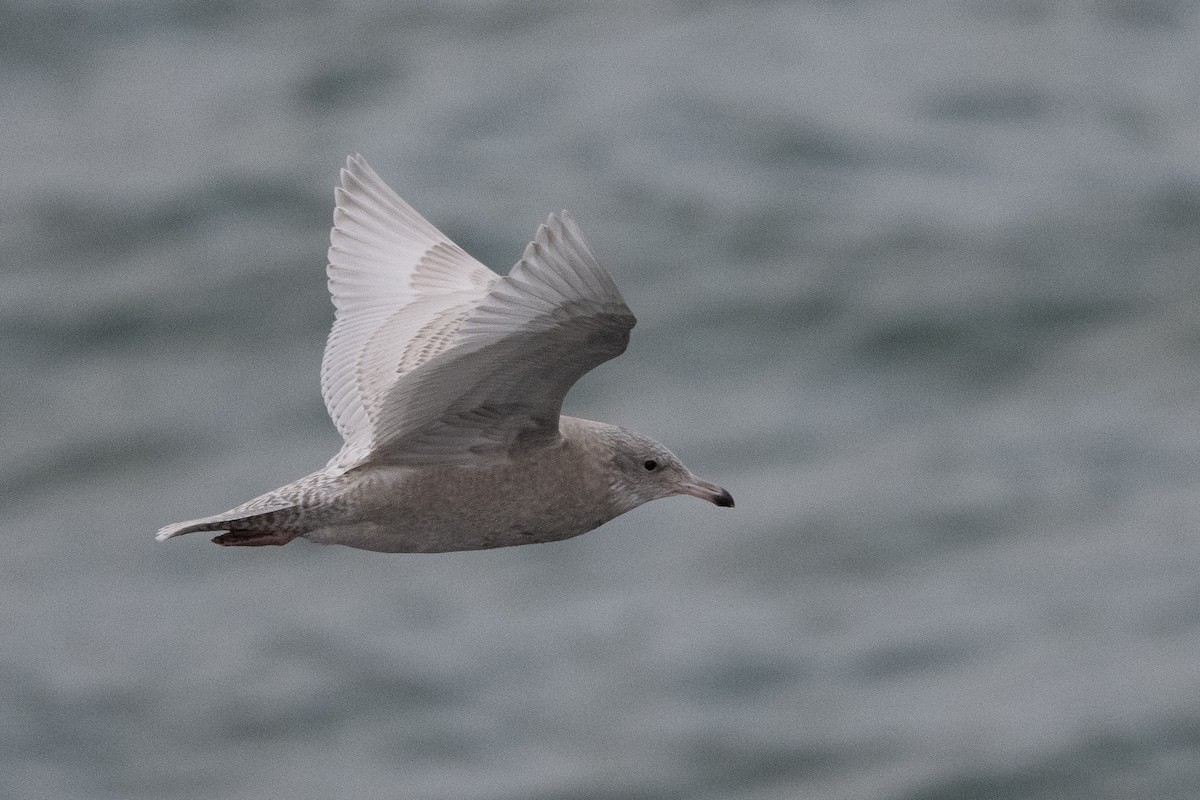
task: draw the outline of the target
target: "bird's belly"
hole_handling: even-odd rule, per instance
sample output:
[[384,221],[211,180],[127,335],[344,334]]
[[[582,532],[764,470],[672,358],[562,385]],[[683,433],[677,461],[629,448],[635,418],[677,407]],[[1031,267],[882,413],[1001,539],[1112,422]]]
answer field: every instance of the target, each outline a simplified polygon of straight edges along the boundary
[[377,552],[426,553],[484,549],[554,541],[574,537],[598,527],[610,518],[591,503],[576,505],[562,502],[564,495],[557,492],[526,493],[495,485],[484,476],[472,475],[469,481],[455,474],[441,475],[439,480],[426,480],[427,474],[410,475],[365,483],[357,496],[348,498],[355,511],[304,534],[305,538],[318,543],[339,544]]
[[564,526],[551,530],[535,528],[520,524],[482,528],[464,523],[450,527],[433,526],[417,527],[396,522],[377,521],[327,525],[303,534],[304,538],[320,544],[340,544],[355,548],[378,552],[401,553],[429,553],[487,549],[553,541],[574,537],[593,529],[604,521],[597,520],[595,524]]
[[469,546],[464,547],[446,547],[452,540],[445,536],[443,532],[427,528],[414,530],[413,526],[384,521],[366,521],[323,526],[304,534],[304,538],[320,544],[338,544],[369,551],[394,553],[441,552],[458,549],[474,549]]

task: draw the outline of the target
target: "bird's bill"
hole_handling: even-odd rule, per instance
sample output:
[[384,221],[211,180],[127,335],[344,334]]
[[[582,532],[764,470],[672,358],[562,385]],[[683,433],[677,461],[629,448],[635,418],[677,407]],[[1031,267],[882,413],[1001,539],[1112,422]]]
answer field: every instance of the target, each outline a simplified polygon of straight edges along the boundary
[[680,486],[680,493],[690,495],[712,503],[720,507],[735,507],[734,499],[728,491],[712,483],[694,478]]

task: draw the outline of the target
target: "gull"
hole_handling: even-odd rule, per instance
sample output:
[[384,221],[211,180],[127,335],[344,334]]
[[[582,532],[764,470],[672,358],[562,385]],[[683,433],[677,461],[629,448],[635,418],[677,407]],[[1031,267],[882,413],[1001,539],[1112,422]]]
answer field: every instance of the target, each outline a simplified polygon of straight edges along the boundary
[[221,532],[211,541],[226,546],[284,545],[297,538],[381,552],[447,552],[555,541],[581,535],[647,502],[675,495],[692,495],[726,508],[735,505],[729,491],[693,475],[676,456],[651,438],[613,425],[559,414],[566,393],[582,375],[625,351],[635,319],[607,271],[595,260],[570,214],[550,215],[510,272],[502,277],[468,255],[392,191],[361,156],[354,155],[340,172],[327,272],[336,317],[324,353],[320,380],[324,403],[345,444],[323,469],[222,513],[162,527],[155,536],[160,541],[196,531]]

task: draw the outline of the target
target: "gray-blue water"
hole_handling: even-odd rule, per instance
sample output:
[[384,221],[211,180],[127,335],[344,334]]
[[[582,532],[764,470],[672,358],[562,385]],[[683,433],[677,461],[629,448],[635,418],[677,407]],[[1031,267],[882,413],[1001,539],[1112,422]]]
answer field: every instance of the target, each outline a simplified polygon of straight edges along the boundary
[[[1200,777],[1200,12],[1172,0],[593,3],[480,0],[446,3],[4,0],[0,11],[0,798],[432,798],[438,800],[879,800],[1195,798]],[[507,270],[548,211],[570,208],[640,319],[627,354],[586,377],[567,400],[569,412],[623,424],[660,439],[739,501],[729,513],[685,497],[651,504],[575,541],[479,553],[394,557],[304,543],[259,550],[214,548],[201,536],[154,544],[158,525],[223,509],[321,466],[340,444],[319,398],[318,367],[331,316],[322,270],[337,167],[358,151],[407,199],[485,263]]]

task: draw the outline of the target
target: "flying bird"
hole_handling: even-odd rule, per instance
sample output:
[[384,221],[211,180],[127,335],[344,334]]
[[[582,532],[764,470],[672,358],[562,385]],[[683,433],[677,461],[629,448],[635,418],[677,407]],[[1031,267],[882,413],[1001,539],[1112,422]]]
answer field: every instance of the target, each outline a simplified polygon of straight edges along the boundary
[[328,283],[336,314],[320,370],[324,403],[345,444],[324,468],[223,513],[162,527],[155,536],[160,541],[196,531],[221,532],[211,541],[226,546],[284,545],[297,537],[380,552],[438,552],[481,549],[560,540],[580,535],[649,501],[675,495],[691,495],[727,508],[735,505],[729,491],[693,475],[670,451],[650,438],[617,426],[559,414],[565,394],[584,373],[624,352],[635,319],[608,273],[594,258],[573,219],[565,212],[548,217],[509,274],[502,277],[468,255],[394,193],[359,155],[341,170],[328,258]]

